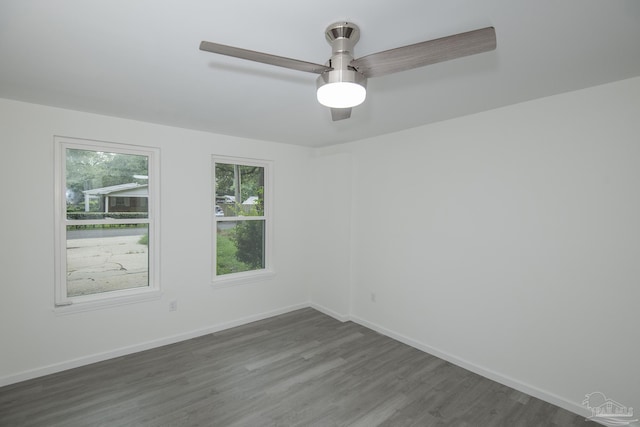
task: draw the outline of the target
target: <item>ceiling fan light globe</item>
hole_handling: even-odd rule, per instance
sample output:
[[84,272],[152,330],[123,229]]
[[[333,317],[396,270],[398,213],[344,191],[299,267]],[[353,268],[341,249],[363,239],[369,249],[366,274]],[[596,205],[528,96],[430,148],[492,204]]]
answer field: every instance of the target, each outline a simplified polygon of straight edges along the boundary
[[334,108],[350,108],[362,104],[366,98],[366,88],[357,83],[347,82],[335,82],[333,83],[327,83],[317,88],[317,99],[319,103],[327,107]]

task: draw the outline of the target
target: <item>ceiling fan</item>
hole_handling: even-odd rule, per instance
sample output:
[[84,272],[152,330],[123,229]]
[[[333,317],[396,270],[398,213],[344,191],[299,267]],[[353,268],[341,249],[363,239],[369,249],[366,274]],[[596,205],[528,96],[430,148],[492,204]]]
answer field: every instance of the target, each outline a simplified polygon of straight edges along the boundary
[[349,22],[337,22],[327,27],[325,34],[327,42],[332,46],[332,55],[328,62],[324,65],[263,53],[205,41],[200,42],[200,50],[239,58],[311,73],[319,74],[317,81],[317,99],[323,105],[330,107],[333,121],[350,118],[352,108],[362,103],[366,97],[366,86],[367,78],[381,76],[493,50],[496,48],[495,28],[491,27],[484,28],[405,46],[376,53],[355,59],[352,51],[360,36],[360,31],[357,25]]

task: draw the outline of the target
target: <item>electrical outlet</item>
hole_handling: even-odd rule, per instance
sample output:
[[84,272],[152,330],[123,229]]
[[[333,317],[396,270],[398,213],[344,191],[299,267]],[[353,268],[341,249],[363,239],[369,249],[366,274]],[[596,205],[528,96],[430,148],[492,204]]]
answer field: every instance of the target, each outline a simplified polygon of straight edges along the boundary
[[177,300],[174,300],[169,303],[169,311],[177,311]]
[[376,302],[376,294],[375,292],[371,292],[370,294],[370,298],[371,302]]

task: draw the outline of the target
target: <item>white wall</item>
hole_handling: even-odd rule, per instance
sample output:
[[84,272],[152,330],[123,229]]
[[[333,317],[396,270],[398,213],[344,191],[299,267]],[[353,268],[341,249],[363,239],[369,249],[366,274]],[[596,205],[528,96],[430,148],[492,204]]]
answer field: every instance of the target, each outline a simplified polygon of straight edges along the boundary
[[311,231],[308,245],[311,251],[310,256],[313,262],[313,266],[308,275],[309,295],[312,306],[340,320],[347,320],[350,312],[351,252],[351,223],[352,167],[351,159],[349,153],[335,153],[324,150],[316,152],[312,171],[314,192],[306,195],[312,197],[309,204],[311,212],[309,226]]
[[[305,282],[309,259],[299,245],[299,232],[307,225],[303,218],[306,208],[298,199],[306,187],[301,177],[310,169],[310,150],[294,146],[229,137],[4,100],[0,100],[0,185],[2,197],[0,216],[0,385],[116,355],[168,342],[299,307],[308,305],[308,288]],[[164,295],[160,300],[67,315],[56,314],[53,310],[54,245],[53,198],[53,135],[59,135],[161,147],[161,284]],[[267,281],[214,290],[211,286],[211,154],[270,159],[275,160],[275,251],[277,276]],[[178,300],[178,311],[169,313],[170,300]]]
[[353,319],[494,378],[578,412],[585,394],[598,391],[629,407],[640,408],[640,324],[639,320],[640,284],[640,77],[625,81],[517,105],[345,145],[341,149],[352,156],[354,178],[352,259]]

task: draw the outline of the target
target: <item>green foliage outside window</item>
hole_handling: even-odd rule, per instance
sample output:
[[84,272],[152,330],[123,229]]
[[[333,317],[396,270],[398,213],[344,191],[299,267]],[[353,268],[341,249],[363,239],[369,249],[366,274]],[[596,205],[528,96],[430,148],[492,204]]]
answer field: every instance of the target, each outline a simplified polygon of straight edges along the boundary
[[[265,268],[265,219],[258,219],[244,220],[243,217],[264,217],[264,192],[265,168],[261,166],[246,165],[223,163],[215,163],[215,189],[216,203],[225,211],[225,217],[217,217],[216,264],[216,274],[221,275],[261,269]],[[229,216],[234,218],[226,220]]]
[[238,224],[236,228],[236,241],[238,251],[236,255],[238,260],[245,263],[252,269],[259,269],[264,268],[264,221],[245,221]]
[[220,232],[217,233],[217,242],[216,246],[217,252],[217,265],[216,274],[221,275],[242,272],[250,270],[252,269],[238,258],[238,251],[233,232],[226,231]]

